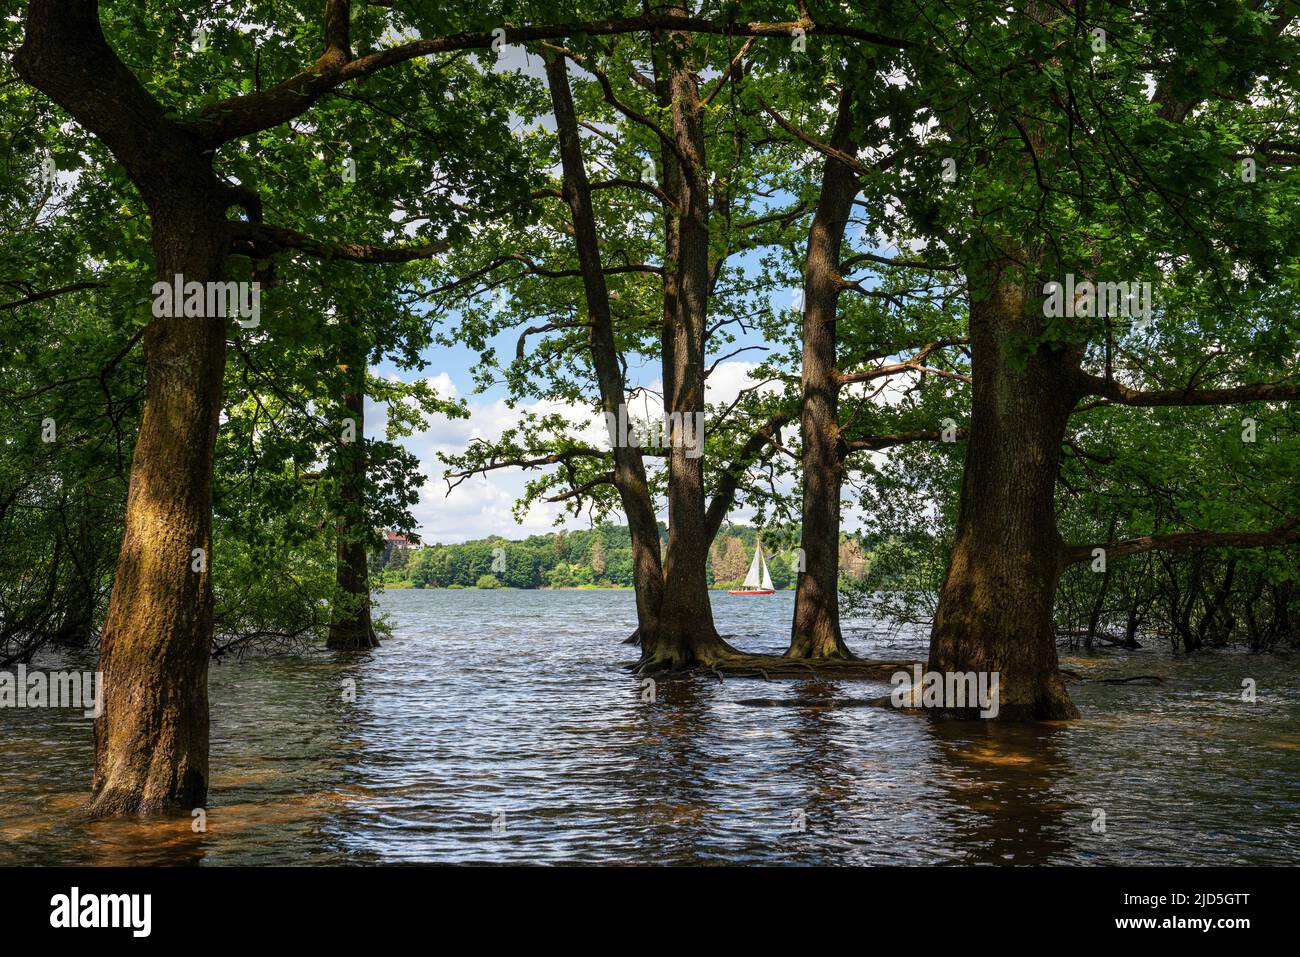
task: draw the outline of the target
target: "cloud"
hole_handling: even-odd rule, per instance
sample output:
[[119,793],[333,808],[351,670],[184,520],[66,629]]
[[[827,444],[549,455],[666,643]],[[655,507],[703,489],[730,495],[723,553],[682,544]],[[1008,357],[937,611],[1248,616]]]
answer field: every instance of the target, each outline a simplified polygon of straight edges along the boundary
[[[551,532],[555,518],[562,518],[565,527],[585,527],[587,520],[567,514],[559,504],[541,503],[533,506],[518,524],[512,512],[514,502],[522,496],[527,481],[539,473],[517,469],[503,469],[467,479],[448,495],[443,457],[462,453],[475,440],[493,441],[528,415],[558,414],[570,422],[580,439],[600,448],[608,448],[608,435],[603,421],[588,404],[544,400],[517,403],[512,409],[503,399],[468,401],[469,417],[461,419],[433,416],[425,430],[400,441],[422,461],[421,471],[428,479],[413,510],[422,538],[428,542],[460,542],[495,534],[513,536]],[[709,404],[730,403],[740,390],[755,385],[748,375],[757,365],[743,360],[720,363],[708,380],[706,399]],[[634,417],[662,416],[661,382],[653,382],[633,402]],[[458,391],[452,376],[444,370],[424,380],[444,398],[456,397]],[[385,415],[382,405],[367,408],[367,430],[370,435],[383,434]],[[764,391],[775,389],[777,385],[768,384]]]
[[554,530],[554,521],[561,513],[560,505],[544,503],[531,507],[521,523],[516,521],[512,511],[515,501],[522,489],[513,489],[509,480],[496,476],[487,477],[475,476],[468,479],[448,495],[446,483],[441,479],[441,469],[435,468],[412,511],[418,523],[422,540],[426,543],[457,543],[497,534],[515,537],[544,533]]
[[458,391],[456,386],[450,375],[445,371],[434,376],[426,377],[424,381],[442,400],[449,400],[455,398]]

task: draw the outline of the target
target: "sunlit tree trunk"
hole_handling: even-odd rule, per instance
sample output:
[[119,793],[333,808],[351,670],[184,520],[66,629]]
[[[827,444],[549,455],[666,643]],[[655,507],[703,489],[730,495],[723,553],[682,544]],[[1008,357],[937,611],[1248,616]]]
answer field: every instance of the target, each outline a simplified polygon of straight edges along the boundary
[[[124,536],[102,638],[103,713],[95,722],[95,766],[90,811],[98,816],[201,806],[207,792],[209,726],[207,672],[212,632],[211,527],[213,460],[225,360],[225,322],[219,318],[154,318],[145,336],[148,387],[131,468]],[[222,210],[186,197],[153,219],[159,279],[181,274],[188,282],[221,280],[226,241]]]
[[[103,713],[95,722],[95,764],[90,814],[129,814],[200,806],[207,797],[209,721],[206,674],[212,634],[211,525],[213,463],[225,361],[226,319],[161,315],[150,320],[144,338],[147,390],[131,467],[123,539],[102,637]],[[97,5],[89,0],[35,0],[28,6],[24,42],[14,60],[20,75],[70,112],[112,151],[141,193],[150,212],[156,278],[162,281],[208,282],[222,280],[229,242],[225,195],[213,172],[210,159],[188,134],[174,124],[106,45],[99,23]]]
[[1041,345],[1027,358],[1012,355],[1017,346],[1040,335],[1042,324],[1041,298],[1035,295],[1028,279],[1005,261],[972,273],[970,318],[973,395],[960,502],[951,557],[932,629],[929,670],[941,672],[998,672],[1000,685],[999,720],[1057,719],[1078,716],[1059,674],[1053,611],[1055,587],[1064,562],[1053,502],[1062,440],[1075,395],[1069,384],[1080,353],[1077,346]]

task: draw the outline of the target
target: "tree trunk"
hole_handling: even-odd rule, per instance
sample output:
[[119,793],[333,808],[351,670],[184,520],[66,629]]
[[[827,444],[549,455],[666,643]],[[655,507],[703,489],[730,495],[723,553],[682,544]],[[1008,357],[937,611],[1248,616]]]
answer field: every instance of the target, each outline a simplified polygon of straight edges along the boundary
[[1140,647],[1136,637],[1138,629],[1141,623],[1141,614],[1138,607],[1133,606],[1128,609],[1126,620],[1125,635],[1123,643],[1123,647],[1132,649]]
[[[67,647],[84,647],[90,644],[94,633],[98,562],[91,528],[86,515],[87,504],[84,497],[78,502],[79,514],[76,525],[75,541],[69,543],[72,570],[66,598],[63,602],[63,618],[52,640],[55,644]],[[60,540],[56,538],[56,550]]]
[[[854,657],[841,637],[838,601],[840,513],[844,450],[839,428],[836,317],[841,287],[839,256],[844,232],[858,188],[858,175],[842,163],[826,158],[819,200],[809,235],[804,288],[801,424],[803,486],[802,515],[802,569],[798,575],[790,645],[785,655],[795,658],[831,657],[849,659]],[[844,153],[856,155],[852,132],[852,100],[847,88],[842,96],[831,145]]]
[[710,290],[709,249],[709,202],[703,116],[696,78],[689,68],[689,38],[682,33],[670,36],[670,67],[665,84],[672,120],[672,134],[681,158],[664,149],[665,182],[677,202],[675,232],[676,260],[665,269],[673,275],[666,283],[664,376],[665,408],[694,441],[675,431],[669,438],[669,531],[658,633],[650,642],[642,635],[643,666],[650,668],[683,668],[699,663],[708,664],[735,652],[719,637],[714,627],[707,581],[707,560],[711,540],[707,531],[702,427],[705,385],[706,320]]
[[[1191,570],[1186,593],[1186,602],[1179,607],[1175,620],[1175,625],[1181,638],[1184,652],[1189,653],[1199,650],[1201,646],[1200,635],[1193,629],[1191,621],[1196,602],[1202,591],[1202,584],[1204,564],[1204,554],[1198,551],[1193,557],[1190,564]],[[1177,564],[1172,564],[1172,575],[1177,575]]]
[[[1107,563],[1090,613],[1084,643],[1085,650],[1093,651],[1095,639],[1100,629],[1102,615],[1111,579],[1112,571],[1111,564]],[[1110,523],[1106,541],[1110,541],[1114,539],[1118,523],[1118,514],[1113,512]]]
[[[144,335],[147,388],[131,469],[122,543],[101,642],[103,712],[95,723],[95,767],[89,813],[99,816],[201,806],[207,795],[208,759],[207,667],[212,636],[211,523],[213,456],[221,404],[227,320],[223,318],[154,317]],[[225,194],[211,167],[211,157],[149,94],[108,46],[99,23],[97,4],[87,0],[34,0],[28,5],[24,41],[13,61],[22,78],[47,94],[104,143],[139,190],[150,212],[156,277],[170,283],[176,275],[202,283],[222,280],[229,241]]]
[[[207,671],[212,634],[211,525],[213,462],[225,361],[226,320],[222,318],[152,318],[145,336],[148,387],[131,468],[123,541],[103,633],[100,663],[105,710],[95,723],[95,767],[89,812],[96,817],[202,806],[207,793],[209,726]],[[219,202],[186,196],[169,209],[154,214],[154,248],[159,280],[221,281],[227,240],[224,213]]]
[[378,647],[379,642],[372,623],[367,548],[368,531],[365,527],[366,457],[364,433],[364,410],[366,363],[366,349],[359,343],[348,351],[345,374],[351,383],[341,399],[347,415],[353,421],[354,441],[337,444],[335,453],[340,486],[340,506],[336,529],[336,584],[343,600],[335,607],[327,638],[327,647],[338,650],[363,650]]
[[1291,621],[1291,606],[1295,590],[1288,584],[1270,584],[1270,590],[1273,606],[1273,622],[1272,641],[1282,638],[1293,643],[1298,635]]
[[1077,364],[1078,346],[1040,345],[1019,363],[1011,352],[1022,341],[1035,341],[1042,329],[1041,298],[1031,292],[1026,278],[1004,261],[991,264],[971,277],[972,410],[954,543],[933,626],[928,668],[934,672],[997,672],[999,676],[999,719],[1016,721],[1078,717],[1059,674],[1053,615],[1054,593],[1063,562],[1062,542],[1056,524],[1053,500],[1062,441],[1074,399],[1069,370]]
[[[625,383],[613,331],[608,290],[600,255],[600,244],[565,60],[553,55],[547,59],[547,75],[555,114],[564,176],[564,196],[573,217],[575,244],[583,279],[590,333],[590,347],[600,393],[602,414],[616,416],[626,401]],[[648,486],[641,450],[613,441],[614,484],[620,495],[631,537],[633,579],[639,625],[633,637],[637,642],[652,641],[658,630],[658,618],[663,595],[663,581],[658,524]]]
[[[1216,591],[1196,629],[1198,644],[1205,646],[1209,637],[1209,643],[1217,648],[1225,644],[1232,625],[1232,619],[1227,604],[1232,589],[1237,562],[1235,558],[1227,562],[1222,584]],[[1217,636],[1213,635],[1210,630],[1216,619],[1221,616],[1223,620]]]

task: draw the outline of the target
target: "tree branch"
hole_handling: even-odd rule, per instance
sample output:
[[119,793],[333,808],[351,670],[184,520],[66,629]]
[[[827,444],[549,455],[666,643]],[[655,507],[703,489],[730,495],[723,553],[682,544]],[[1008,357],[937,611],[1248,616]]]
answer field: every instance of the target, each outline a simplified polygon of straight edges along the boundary
[[[353,59],[336,46],[328,46],[320,58],[280,84],[262,91],[229,98],[210,105],[186,125],[208,148],[279,125],[307,111],[325,92],[345,83],[367,77],[386,68],[418,58],[460,50],[491,48],[495,33],[478,31],[415,40]],[[636,32],[673,31],[723,35],[790,38],[797,28],[809,35],[814,33],[851,38],[889,48],[908,49],[914,43],[845,25],[817,25],[809,19],[780,23],[719,21],[659,12],[633,17],[600,20],[570,24],[542,24],[518,27],[503,25],[506,44],[562,39],[576,35],[605,36]]]
[[[876,451],[904,444],[928,441],[943,441],[943,432],[935,430],[916,430],[887,436],[870,436],[845,441],[846,454],[859,451]],[[954,441],[964,440],[967,435],[967,429],[958,429],[955,433]]]
[[1063,546],[1062,564],[1067,567],[1071,564],[1091,560],[1095,549],[1104,549],[1107,559],[1158,550],[1179,550],[1224,547],[1254,548],[1287,545],[1300,541],[1300,517],[1293,517],[1272,530],[1260,532],[1230,532],[1196,531],[1151,535],[1109,543]]
[[449,240],[439,240],[432,243],[390,246],[318,240],[290,229],[254,222],[235,222],[231,224],[231,240],[248,242],[259,256],[271,251],[294,249],[322,259],[340,259],[357,262],[378,263],[402,263],[431,258],[447,251],[452,246]]
[[1095,395],[1121,405],[1144,407],[1177,406],[1228,405],[1256,401],[1282,401],[1300,398],[1300,385],[1280,384],[1256,384],[1214,389],[1176,389],[1144,390],[1134,389],[1107,378],[1080,371],[1076,379],[1080,397]]
[[12,309],[72,292],[100,287],[104,284],[100,281],[82,281],[53,289],[30,293],[22,298],[8,302],[0,303],[0,309]]

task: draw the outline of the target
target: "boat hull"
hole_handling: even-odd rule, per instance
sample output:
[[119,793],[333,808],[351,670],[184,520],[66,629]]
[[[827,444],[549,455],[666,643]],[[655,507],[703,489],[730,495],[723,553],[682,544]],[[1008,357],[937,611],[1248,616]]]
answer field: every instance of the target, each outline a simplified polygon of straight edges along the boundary
[[737,590],[729,590],[727,594],[744,596],[757,595],[770,595],[775,593],[775,589],[741,589]]

